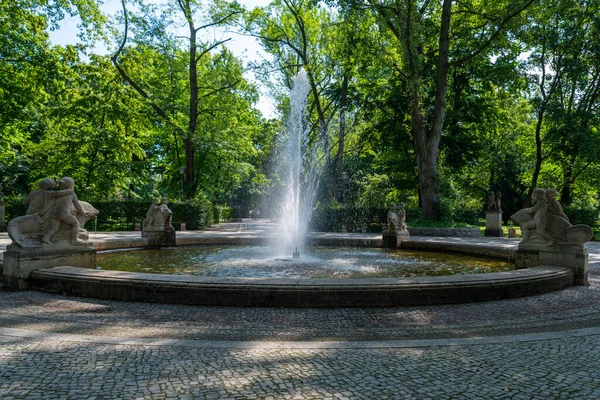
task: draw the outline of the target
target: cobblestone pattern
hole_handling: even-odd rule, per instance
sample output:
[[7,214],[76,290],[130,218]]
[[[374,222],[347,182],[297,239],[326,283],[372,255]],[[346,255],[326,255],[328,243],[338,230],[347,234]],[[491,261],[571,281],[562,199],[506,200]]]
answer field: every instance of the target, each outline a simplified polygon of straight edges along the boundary
[[183,306],[77,298],[38,292],[0,292],[0,326],[54,332],[69,332],[75,334],[129,337],[171,338],[213,340],[257,340],[278,341],[285,340],[302,341],[417,339],[502,335],[571,329],[583,327],[600,326],[600,279],[593,278],[589,286],[575,286],[565,290],[531,297],[490,302],[422,307],[303,309],[214,307]]
[[138,398],[151,399],[175,398],[188,399],[507,399],[600,399],[600,338],[596,337],[496,345],[450,346],[410,349],[242,349],[208,349],[115,345],[79,344],[60,342],[10,340],[0,337],[4,343],[0,350],[0,398],[5,399],[134,399]]

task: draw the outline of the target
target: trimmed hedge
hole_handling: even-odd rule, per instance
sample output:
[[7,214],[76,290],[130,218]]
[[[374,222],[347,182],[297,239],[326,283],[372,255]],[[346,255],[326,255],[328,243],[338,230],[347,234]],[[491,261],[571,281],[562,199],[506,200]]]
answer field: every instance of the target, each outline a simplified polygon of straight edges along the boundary
[[[360,232],[365,225],[368,233],[378,233],[382,231],[383,225],[387,224],[387,217],[388,209],[380,208],[331,207],[329,208],[321,207],[317,207],[313,212],[310,225],[312,230],[323,232],[336,232],[341,230],[343,225],[348,232]],[[420,210],[406,209],[407,221],[414,220],[420,215]]]
[[[97,230],[106,231],[133,230],[135,222],[141,223],[144,218],[152,201],[137,201],[125,200],[123,201],[91,201],[90,203],[100,211],[97,221]],[[169,201],[168,206],[173,212],[173,225],[177,226],[181,222],[186,222],[186,229],[193,230],[203,229],[210,226],[213,221],[213,208],[212,204],[205,202],[189,201],[191,202]]]
[[212,211],[213,209],[213,213],[212,222],[215,223],[219,223],[229,221],[232,219],[232,212],[231,208],[224,206],[213,206]]
[[585,209],[570,207],[565,207],[564,210],[565,215],[569,218],[569,220],[573,225],[580,224],[584,224],[594,228],[597,225],[599,214],[597,209]]
[[[342,230],[343,225],[348,232],[361,232],[365,225],[368,233],[378,233],[382,232],[383,226],[387,224],[387,214],[389,210],[384,208],[327,207],[317,207],[313,212],[310,225],[312,230],[324,232],[338,232]],[[453,214],[454,220],[445,219],[441,221],[431,221],[423,220],[421,208],[405,208],[407,226],[420,227],[464,227],[477,224],[477,220],[480,216],[476,211],[470,210],[459,210],[461,211]]]
[[[100,231],[120,231],[133,230],[136,222],[141,223],[145,217],[152,200],[145,201],[133,200],[115,201],[102,201],[92,200],[88,202],[100,211],[95,226],[92,220],[86,225],[86,229],[90,230],[94,229]],[[211,203],[198,201],[182,202],[173,200],[168,203],[169,208],[173,211],[173,224],[177,229],[182,221],[186,223],[186,229],[193,230],[203,229],[210,226],[213,222],[213,207]],[[6,221],[21,215],[25,215],[27,208],[22,205],[22,198],[5,198],[6,212]]]

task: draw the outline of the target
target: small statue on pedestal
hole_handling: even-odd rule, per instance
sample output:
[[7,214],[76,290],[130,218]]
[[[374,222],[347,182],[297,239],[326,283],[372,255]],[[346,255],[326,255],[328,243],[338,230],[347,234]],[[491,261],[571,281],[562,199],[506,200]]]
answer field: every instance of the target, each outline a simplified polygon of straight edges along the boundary
[[172,211],[168,207],[168,203],[166,198],[162,198],[160,204],[158,198],[153,198],[152,203],[147,211],[146,216],[142,224],[143,230],[150,231],[156,231],[173,230],[174,228],[171,223],[172,219]]
[[159,204],[158,198],[153,198],[152,203],[147,211],[146,216],[142,223],[142,238],[147,238],[151,240],[155,246],[174,246],[176,241],[174,228],[172,224],[172,212],[168,207],[168,203],[167,198],[162,198]]
[[409,233],[405,224],[406,216],[405,207],[404,203],[399,203],[399,208],[397,208],[395,204],[391,204],[387,216],[387,227],[383,232],[383,243],[385,247],[397,249],[400,245],[401,241],[409,239]]

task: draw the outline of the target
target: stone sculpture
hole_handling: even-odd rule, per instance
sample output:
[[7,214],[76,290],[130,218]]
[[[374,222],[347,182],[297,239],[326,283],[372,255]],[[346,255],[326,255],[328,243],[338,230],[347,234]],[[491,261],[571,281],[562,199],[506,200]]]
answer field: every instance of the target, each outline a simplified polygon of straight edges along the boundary
[[484,235],[490,237],[503,237],[502,222],[501,195],[499,191],[495,193],[493,191],[489,191],[487,195],[486,216],[486,227]]
[[391,232],[405,231],[407,230],[405,222],[406,218],[405,207],[404,203],[399,203],[398,209],[395,204],[391,204],[387,216],[387,227],[385,232]]
[[96,217],[99,212],[90,204],[79,200],[74,192],[74,180],[64,176],[58,183],[59,190],[55,190],[56,183],[53,179],[45,178],[39,182],[39,189],[31,192],[22,203],[28,207],[27,215],[17,217],[8,222],[7,230],[12,242],[4,253],[3,281],[12,289],[29,289],[29,275],[35,270],[63,266],[90,268],[96,268],[96,251],[89,239],[88,232],[83,228],[86,222]]
[[46,245],[53,245],[62,247],[85,244],[89,237],[88,232],[83,227],[89,220],[95,218],[99,211],[88,203],[79,201],[74,191],[74,179],[64,176],[58,183],[59,190],[55,190],[56,182],[49,178],[42,179],[39,183],[39,189],[31,192],[23,201],[24,205],[28,207],[27,215],[12,219],[8,224],[7,228],[9,236],[16,247],[34,247]]
[[522,239],[521,243],[526,244],[545,247],[555,245],[570,245],[581,246],[593,237],[593,231],[588,225],[572,225],[562,210],[562,208],[556,199],[556,191],[553,189],[542,190],[538,189],[532,193],[536,203],[533,207],[521,210],[509,217],[522,228]]
[[162,198],[160,204],[158,198],[153,198],[152,203],[149,208],[145,218],[142,224],[142,229],[146,231],[158,231],[173,230],[172,221],[172,211],[168,207],[168,202],[166,198]]
[[384,247],[398,249],[402,241],[409,239],[409,233],[406,226],[406,215],[404,203],[399,203],[399,208],[397,208],[395,204],[391,204],[387,216],[387,227],[383,232],[383,241]]
[[559,193],[555,190],[550,188],[545,190],[545,195],[548,206],[548,212],[558,216],[568,221],[569,221],[568,217],[564,213],[563,209],[561,205],[556,198]]
[[574,284],[585,285],[588,281],[588,254],[584,244],[593,237],[593,229],[586,225],[572,225],[564,214],[560,205],[555,198],[557,194],[554,189],[538,189],[533,191],[533,196],[536,203],[533,207],[523,209],[509,217],[522,228],[522,239],[519,244],[516,256],[516,265],[517,269],[546,265],[560,266],[571,268],[574,272]]
[[501,193],[499,190],[497,193],[496,191],[495,201],[496,205],[496,209],[500,212],[502,212],[501,201]]
[[501,192],[494,193],[493,191],[489,191],[487,195],[487,202],[486,211],[501,212],[502,212],[501,207]]
[[147,211],[146,216],[142,223],[142,238],[149,239],[150,243],[157,246],[172,246],[176,245],[176,237],[174,228],[172,224],[172,212],[168,207],[168,203],[167,198],[162,198],[159,204],[158,198],[153,198],[152,203]]

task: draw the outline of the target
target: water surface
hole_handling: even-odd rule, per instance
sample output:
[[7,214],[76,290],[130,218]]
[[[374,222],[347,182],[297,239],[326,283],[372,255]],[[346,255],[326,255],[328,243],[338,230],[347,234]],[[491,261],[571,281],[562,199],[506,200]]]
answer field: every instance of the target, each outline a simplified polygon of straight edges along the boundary
[[119,251],[98,253],[97,260],[98,269],[169,274],[184,274],[200,276],[221,277],[300,278],[399,278],[408,277],[500,272],[514,269],[514,264],[500,260],[445,253],[348,248],[314,247],[305,250],[300,259],[273,256],[271,247],[257,247],[189,246],[166,249]]

